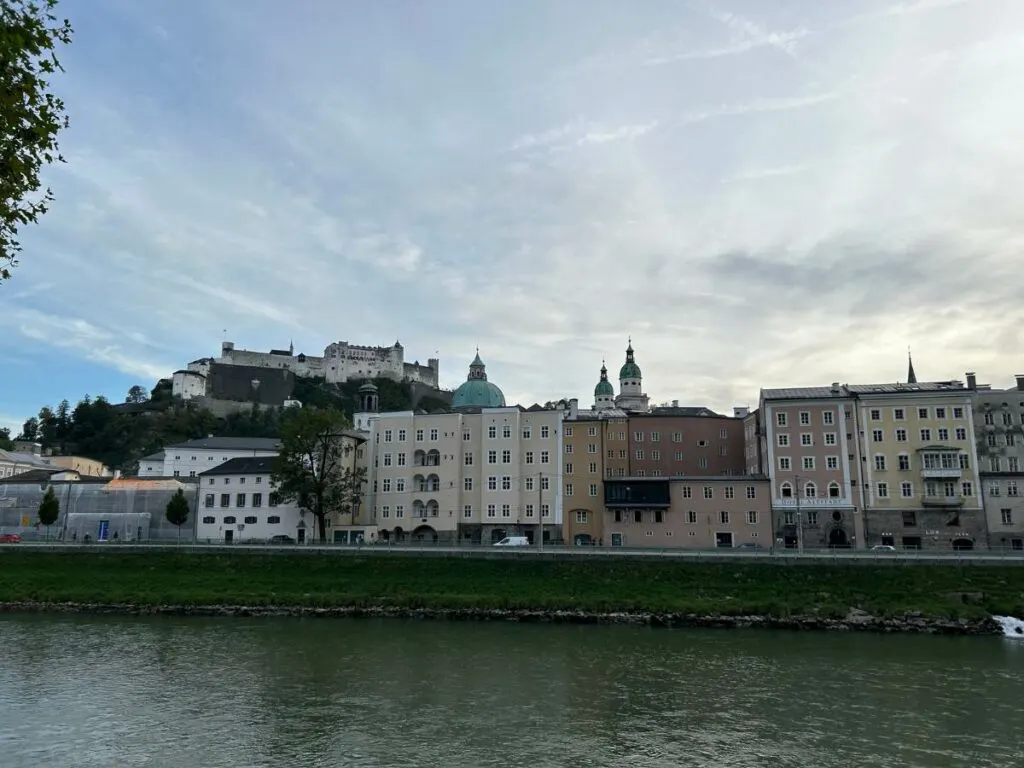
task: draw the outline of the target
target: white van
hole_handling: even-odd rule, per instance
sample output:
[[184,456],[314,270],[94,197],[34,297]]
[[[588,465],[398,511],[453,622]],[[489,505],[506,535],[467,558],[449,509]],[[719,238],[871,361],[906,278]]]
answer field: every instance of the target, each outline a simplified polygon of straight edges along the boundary
[[529,546],[529,542],[526,536],[514,536],[512,537],[507,537],[495,543],[493,546],[498,547],[508,547]]

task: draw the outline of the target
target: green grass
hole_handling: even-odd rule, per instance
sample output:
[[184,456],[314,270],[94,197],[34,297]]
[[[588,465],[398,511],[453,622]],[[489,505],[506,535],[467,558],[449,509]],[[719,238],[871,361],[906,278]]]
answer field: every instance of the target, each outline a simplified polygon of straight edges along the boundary
[[[993,566],[946,566],[804,565],[611,561],[602,559],[560,562],[525,560],[244,554],[212,555],[9,552],[0,556],[0,602],[32,601],[194,605],[361,606],[612,611],[708,613],[785,616],[815,613],[841,618],[852,606],[882,617],[916,610],[930,617],[973,618],[988,614],[1024,615],[1024,569]],[[970,605],[963,602],[960,593],[973,593]]]

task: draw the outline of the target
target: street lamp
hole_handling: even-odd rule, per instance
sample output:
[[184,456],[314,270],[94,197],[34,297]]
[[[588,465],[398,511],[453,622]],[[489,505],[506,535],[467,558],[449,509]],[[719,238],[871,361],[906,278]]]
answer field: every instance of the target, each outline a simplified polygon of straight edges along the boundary
[[794,486],[797,524],[798,552],[802,554],[804,550],[804,543],[802,519],[802,514],[800,504],[801,491],[800,484],[800,475],[794,475]]

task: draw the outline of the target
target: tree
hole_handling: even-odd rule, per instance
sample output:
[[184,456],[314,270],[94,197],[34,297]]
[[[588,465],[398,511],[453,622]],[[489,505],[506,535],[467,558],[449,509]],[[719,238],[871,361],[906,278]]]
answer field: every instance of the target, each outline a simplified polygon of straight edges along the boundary
[[166,505],[165,516],[168,522],[177,527],[178,540],[180,541],[180,536],[181,526],[187,521],[190,510],[188,502],[184,494],[183,490],[179,488]]
[[149,395],[145,389],[139,385],[134,385],[129,390],[126,397],[125,402],[128,403],[138,404],[143,403],[149,400]]
[[49,528],[58,520],[60,508],[58,500],[52,486],[48,487],[38,507],[38,518],[40,523],[46,527],[47,531],[47,540],[49,537]]
[[326,516],[334,511],[349,511],[359,497],[365,477],[365,469],[353,466],[353,441],[344,434],[352,426],[343,413],[332,409],[294,408],[280,424],[281,449],[273,464],[271,480],[275,487],[274,495],[279,502],[296,502],[301,508],[311,512],[316,520],[319,540],[326,541]]
[[0,427],[0,449],[7,450],[13,450],[14,446],[11,438],[10,429],[6,427]]
[[54,197],[49,187],[40,193],[40,172],[43,166],[64,160],[58,149],[57,134],[68,125],[63,101],[50,93],[48,77],[62,69],[54,51],[59,44],[70,44],[73,30],[68,20],[59,21],[54,13],[58,0],[0,0],[0,64],[4,84],[0,91],[0,282],[9,278],[21,246],[17,238],[20,226],[38,221]]
[[39,429],[39,423],[38,419],[34,417],[31,417],[23,423],[22,431],[18,439],[26,441],[35,441],[38,435]]

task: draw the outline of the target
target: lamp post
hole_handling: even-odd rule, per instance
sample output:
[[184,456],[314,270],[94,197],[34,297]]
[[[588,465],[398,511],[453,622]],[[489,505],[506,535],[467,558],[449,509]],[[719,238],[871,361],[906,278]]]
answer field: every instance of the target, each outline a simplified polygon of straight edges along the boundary
[[538,547],[541,551],[543,548],[543,535],[544,531],[543,510],[543,496],[542,492],[543,484],[543,473],[539,471],[538,476],[538,509],[537,509],[539,525],[538,526]]
[[796,511],[797,525],[798,551],[801,555],[804,551],[804,539],[803,532],[802,513],[800,505],[800,496],[801,492],[800,485],[800,476],[795,474],[794,478],[795,488]]

